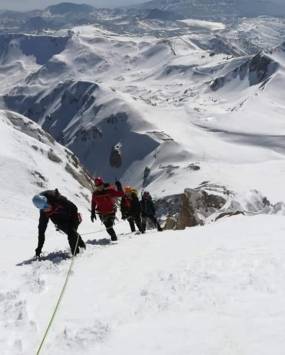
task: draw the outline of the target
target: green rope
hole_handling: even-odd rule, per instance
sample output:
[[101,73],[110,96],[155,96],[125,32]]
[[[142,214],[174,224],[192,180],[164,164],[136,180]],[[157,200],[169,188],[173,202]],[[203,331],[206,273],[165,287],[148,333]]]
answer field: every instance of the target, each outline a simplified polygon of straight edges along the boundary
[[71,262],[67,273],[64,284],[61,291],[57,302],[54,310],[47,327],[39,347],[36,353],[36,355],[39,355],[46,339],[52,324],[54,320],[60,304],[67,286],[69,278],[70,277],[75,258],[75,253],[77,249],[80,235],[78,233],[78,235],[75,248],[73,253],[72,256]]
[[[59,307],[66,289],[66,287],[68,283],[69,277],[70,277],[73,265],[74,264],[75,254],[74,254],[78,246],[79,239],[80,235],[78,233],[78,235],[74,252],[72,256],[71,262],[67,273],[64,284],[61,291],[57,302],[54,310],[47,327],[39,347],[35,355],[39,355],[41,351],[48,334],[50,329],[52,325]],[[100,229],[99,231],[88,233],[84,233],[81,235],[84,235],[100,233]]]

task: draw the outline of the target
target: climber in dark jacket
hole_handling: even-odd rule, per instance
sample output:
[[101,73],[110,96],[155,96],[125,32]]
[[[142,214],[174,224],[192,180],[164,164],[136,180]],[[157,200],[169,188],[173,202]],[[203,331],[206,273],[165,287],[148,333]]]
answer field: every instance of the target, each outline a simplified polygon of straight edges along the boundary
[[142,228],[145,233],[147,221],[149,219],[156,227],[158,231],[162,231],[162,229],[158,221],[155,216],[156,210],[155,212],[155,207],[151,196],[149,192],[145,191],[142,196],[141,202],[140,202],[142,218]]
[[72,255],[79,253],[79,248],[86,248],[85,244],[81,237],[77,232],[78,227],[81,221],[81,218],[75,205],[65,197],[61,195],[57,189],[53,190],[48,190],[34,196],[33,201],[34,205],[40,210],[40,215],[38,229],[38,245],[35,251],[37,256],[40,256],[45,240],[45,233],[49,220],[50,220],[56,225],[57,229],[62,231],[67,235]]
[[135,225],[137,226],[138,230],[142,233],[144,232],[142,228],[141,221],[141,208],[139,200],[136,194],[133,189],[129,186],[124,187],[125,196],[122,198],[121,203],[121,209],[122,219],[127,219],[129,223],[132,232],[136,231],[136,229]]

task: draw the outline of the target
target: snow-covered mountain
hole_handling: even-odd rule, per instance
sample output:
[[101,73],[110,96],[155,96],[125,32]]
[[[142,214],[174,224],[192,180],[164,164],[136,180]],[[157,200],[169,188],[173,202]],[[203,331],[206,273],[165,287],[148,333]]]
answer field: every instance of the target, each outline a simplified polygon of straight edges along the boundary
[[[24,32],[35,32],[50,31],[64,29],[69,29],[74,26],[92,24],[100,24],[100,26],[108,26],[116,30],[124,28],[127,31],[140,31],[139,26],[140,20],[149,19],[153,19],[170,22],[179,19],[196,19],[232,22],[244,17],[271,16],[281,17],[285,15],[285,5],[279,3],[261,0],[254,0],[250,1],[242,0],[203,0],[199,1],[193,0],[153,0],[137,5],[111,9],[107,8],[95,8],[89,5],[69,2],[65,2],[52,5],[42,10],[35,10],[26,12],[6,11],[0,11],[0,33],[8,30],[19,33]],[[125,24],[130,21],[134,25],[130,27]]]
[[[93,174],[97,173],[112,181],[117,177],[138,187],[147,187],[160,195],[179,193],[185,188],[194,187],[207,180],[239,190],[256,188],[277,202],[279,192],[275,194],[266,180],[255,178],[275,164],[272,173],[279,182],[279,168],[283,163],[283,129],[282,117],[283,97],[282,90],[284,58],[282,43],[285,26],[283,19],[267,18],[257,18],[229,24],[188,19],[171,22],[150,19],[136,20],[138,25],[147,34],[134,33],[127,37],[124,26],[128,26],[130,30],[136,26],[129,20],[114,32],[114,23],[102,26],[78,26],[67,32],[54,33],[50,35],[5,35],[0,43],[2,86],[1,106],[21,113],[37,122],[54,137],[73,151]],[[187,169],[194,163],[201,168],[195,172]],[[240,169],[249,169],[247,174],[239,174]],[[39,51],[40,45],[45,48],[45,52]],[[164,38],[161,33],[167,33],[168,37]]]
[[[279,163],[283,165],[283,127],[282,118],[283,96],[281,87],[284,79],[284,53],[282,45],[285,28],[285,21],[280,18],[263,17],[224,23],[191,19],[177,20],[129,17],[124,14],[116,18],[108,12],[101,12],[97,25],[79,26],[43,34],[14,34],[6,33],[0,36],[1,107],[18,112],[36,121],[58,141],[73,151],[92,174],[99,174],[112,181],[117,177],[140,188],[149,188],[160,196],[175,193],[181,193],[184,188],[195,187],[207,180],[240,191],[256,188],[276,203],[278,193],[273,191],[265,179],[254,180],[263,171],[267,171],[270,164],[277,165],[271,172],[279,182]],[[51,9],[57,13],[49,16],[56,18],[75,9],[65,4]],[[239,175],[240,169],[249,169],[250,173]],[[194,172],[187,167],[197,165],[200,169]],[[82,12],[92,9],[83,7]]]
[[88,14],[94,11],[96,9],[95,8],[89,5],[83,4],[79,4],[67,2],[63,2],[58,4],[47,7],[46,9],[50,14],[51,15],[57,15],[76,14]]
[[[285,47],[284,43],[285,21],[281,18],[264,17],[205,21],[200,19],[214,2],[194,2],[201,13],[194,18],[175,14],[170,8],[146,9],[97,10],[65,4],[26,14],[1,13],[0,60],[0,167],[1,246],[0,265],[0,348],[3,355],[24,355],[36,353],[57,301],[70,264],[66,238],[49,225],[42,261],[32,259],[37,241],[38,212],[31,203],[32,196],[41,190],[55,188],[77,204],[83,216],[79,230],[88,248],[76,258],[65,293],[42,349],[43,354],[63,355],[94,354],[106,355],[121,354],[154,355],[193,354],[284,355],[284,251],[282,247],[285,226],[284,217],[285,125],[284,121]],[[145,235],[130,234],[127,221],[116,220],[115,228],[119,237],[119,244],[111,244],[99,219],[91,225],[89,208],[91,180],[84,167],[112,182],[117,176],[126,184],[149,190],[155,198],[158,216],[164,220],[166,229],[192,228],[178,231],[166,230],[161,233],[149,230]],[[164,5],[182,5],[182,1],[167,1]],[[233,9],[225,7],[222,17]],[[236,4],[224,1],[225,6]]]
[[9,29],[13,31],[40,31],[50,29],[54,29],[67,28],[68,26],[91,23],[96,19],[96,9],[90,5],[82,4],[78,4],[70,2],[63,2],[58,4],[52,5],[43,10],[35,10],[26,12],[8,11],[0,11],[0,32]]

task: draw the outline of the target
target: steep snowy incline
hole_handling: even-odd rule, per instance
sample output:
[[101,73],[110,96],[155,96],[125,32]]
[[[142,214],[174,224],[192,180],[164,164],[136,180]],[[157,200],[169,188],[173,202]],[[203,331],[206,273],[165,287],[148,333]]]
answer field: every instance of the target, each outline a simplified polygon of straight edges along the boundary
[[[76,258],[74,270],[63,301],[43,349],[43,354],[71,355],[99,353],[103,355],[120,354],[156,355],[175,354],[239,354],[282,355],[284,347],[284,296],[285,258],[283,244],[285,226],[284,217],[273,216],[233,217],[208,226],[193,228],[178,232],[148,233],[143,236],[120,235],[118,245],[108,245],[103,232],[88,238],[86,252]],[[21,355],[35,353],[52,311],[70,261],[51,255],[45,262],[27,262],[29,245],[19,233],[18,225],[14,224],[14,232],[10,236],[19,247],[18,251],[10,254],[7,238],[3,238],[1,250],[5,249],[5,264],[1,262],[0,344],[4,355]],[[125,231],[125,225],[118,225],[120,231]],[[63,242],[56,245],[64,248],[63,238],[59,238]]]
[[[7,111],[0,111],[0,208],[1,231],[0,282],[0,346],[2,354],[27,354],[26,348],[21,346],[21,337],[18,341],[17,334],[22,332],[21,327],[26,330],[26,341],[30,341],[29,335],[33,335],[35,321],[29,318],[29,301],[33,302],[33,295],[27,300],[22,296],[26,293],[25,288],[35,287],[35,295],[44,285],[36,278],[27,275],[27,284],[20,289],[13,289],[13,284],[16,280],[19,269],[14,265],[24,259],[33,257],[35,248],[37,244],[37,229],[39,213],[34,207],[31,200],[33,195],[43,190],[56,188],[78,205],[79,209],[84,215],[89,214],[88,210],[91,186],[89,177],[80,165],[76,156],[67,149],[55,142],[55,140],[32,121],[16,113]],[[49,226],[45,250],[53,250],[59,246],[66,248],[68,244],[66,238],[55,232],[54,226]]]
[[88,181],[74,156],[65,148],[59,145],[37,125],[24,117],[11,112],[0,111],[1,138],[0,149],[1,220],[0,285],[0,345],[3,355],[21,355],[34,354],[39,345],[63,283],[70,262],[66,237],[55,231],[51,224],[48,228],[43,260],[38,262],[31,259],[37,240],[38,213],[32,205],[31,196],[42,189],[58,187],[60,191],[77,203],[83,215],[84,222],[80,229],[88,249],[76,258],[75,265],[64,299],[43,349],[43,354],[74,355],[80,353],[110,355],[115,353],[129,355],[135,352],[139,355],[204,353],[210,355],[231,353],[249,355],[255,353],[266,355],[271,351],[276,355],[281,355],[284,348],[284,297],[285,255],[282,247],[285,224],[283,216],[233,217],[211,225],[174,232],[155,233],[151,231],[142,236],[129,234],[127,222],[116,223],[116,228],[119,234],[119,243],[111,245],[98,220],[94,225],[89,222],[88,199],[89,191],[81,184],[88,186]]
[[[84,171],[75,155],[65,148],[60,145],[49,135],[45,132],[36,124],[25,117],[13,112],[5,111],[0,111],[1,138],[0,143],[0,164],[1,168],[0,173],[1,197],[0,205],[1,209],[1,224],[5,222],[8,233],[13,234],[13,226],[15,222],[25,221],[38,216],[38,211],[36,211],[31,202],[32,196],[38,192],[44,190],[57,188],[85,209],[89,203],[89,197],[91,186],[90,179],[86,172]],[[23,239],[30,237],[23,228],[24,234]]]

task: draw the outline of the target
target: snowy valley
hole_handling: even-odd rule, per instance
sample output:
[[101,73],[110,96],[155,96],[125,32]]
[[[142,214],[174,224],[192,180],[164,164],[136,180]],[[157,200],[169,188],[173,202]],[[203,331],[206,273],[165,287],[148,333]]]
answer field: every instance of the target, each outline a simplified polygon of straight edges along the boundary
[[[77,256],[65,297],[41,353],[59,355],[90,354],[187,355],[280,355],[284,353],[285,269],[283,241],[285,230],[285,194],[283,184],[285,169],[285,91],[285,18],[276,16],[275,10],[282,16],[283,7],[267,6],[261,0],[251,7],[246,2],[220,1],[216,15],[212,10],[214,1],[170,1],[157,0],[133,7],[117,9],[96,9],[91,6],[65,3],[26,13],[0,11],[0,178],[2,242],[0,265],[0,350],[5,355],[35,355],[53,310],[71,260],[66,238],[49,225],[42,261],[33,260],[37,239],[38,212],[31,203],[32,196],[43,190],[57,188],[78,206],[84,218],[79,230],[87,245],[86,251]],[[133,185],[138,191],[149,190],[156,201],[158,216],[166,228],[162,234],[149,229],[145,235],[130,234],[126,221],[116,220],[119,242],[111,244],[102,224],[90,222],[90,202],[93,185],[92,177],[98,175],[111,182],[120,179],[124,185]]]

